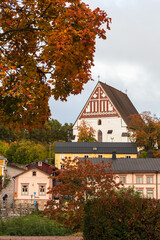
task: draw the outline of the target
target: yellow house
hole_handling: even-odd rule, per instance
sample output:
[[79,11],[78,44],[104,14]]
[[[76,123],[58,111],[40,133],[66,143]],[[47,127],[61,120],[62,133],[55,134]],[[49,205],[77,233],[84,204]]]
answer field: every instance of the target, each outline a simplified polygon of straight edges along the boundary
[[2,186],[4,181],[4,180],[6,176],[7,161],[7,159],[2,156],[0,156],[0,176],[2,176]]
[[113,142],[56,142],[55,147],[55,166],[59,169],[63,168],[62,167],[62,161],[65,157],[73,159],[76,157],[83,158],[137,158],[137,148],[136,144],[127,142],[121,143],[123,142],[117,142],[119,143]]

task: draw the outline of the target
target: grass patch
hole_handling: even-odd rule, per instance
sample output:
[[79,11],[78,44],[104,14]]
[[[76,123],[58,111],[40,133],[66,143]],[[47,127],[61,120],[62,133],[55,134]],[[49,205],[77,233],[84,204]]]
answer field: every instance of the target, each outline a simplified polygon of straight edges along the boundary
[[37,215],[31,215],[24,217],[20,217],[9,219],[1,220],[0,223],[0,235],[3,236],[66,236],[72,234],[71,230],[69,229],[64,228],[63,226],[59,224],[55,221],[47,219],[46,217],[42,217]]

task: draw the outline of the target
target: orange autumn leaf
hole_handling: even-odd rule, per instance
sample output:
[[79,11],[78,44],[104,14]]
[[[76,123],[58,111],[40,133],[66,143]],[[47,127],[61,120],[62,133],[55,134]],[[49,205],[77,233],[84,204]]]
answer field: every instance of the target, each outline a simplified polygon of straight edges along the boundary
[[[106,39],[106,31],[104,25],[109,29],[110,18],[108,18],[107,13],[98,8],[93,10],[81,0],[36,0],[25,1],[13,0],[15,1],[6,0],[0,1],[1,16],[0,48],[0,66],[4,66],[0,70],[1,81],[0,92],[0,102],[1,106],[0,115],[0,119],[1,123],[6,123],[10,126],[21,127],[27,126],[31,128],[35,126],[42,125],[50,116],[49,99],[52,95],[56,100],[60,99],[65,102],[70,94],[79,94],[87,82],[92,79],[91,74],[91,68],[94,64],[94,58],[96,37]],[[15,87],[17,89],[14,95],[8,93]],[[33,106],[33,109],[28,108],[29,104]],[[31,96],[28,100],[27,93]]]

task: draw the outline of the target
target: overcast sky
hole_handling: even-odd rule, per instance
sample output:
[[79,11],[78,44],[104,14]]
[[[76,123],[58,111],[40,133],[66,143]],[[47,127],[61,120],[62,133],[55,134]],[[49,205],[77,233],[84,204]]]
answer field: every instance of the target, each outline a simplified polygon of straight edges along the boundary
[[97,39],[95,58],[95,66],[92,70],[92,76],[94,81],[87,83],[84,87],[82,94],[69,97],[67,102],[55,101],[51,97],[50,104],[52,118],[56,119],[63,124],[64,122],[74,123],[80,112],[81,111],[98,81],[98,75],[100,75],[100,81],[101,81],[124,92],[127,90],[128,96],[140,114],[142,111],[151,111],[152,114],[156,114],[160,118],[160,12],[160,0],[85,0],[84,2],[89,3],[92,8],[99,7],[107,12],[108,16],[112,18],[111,31],[107,31],[107,40],[101,40]]

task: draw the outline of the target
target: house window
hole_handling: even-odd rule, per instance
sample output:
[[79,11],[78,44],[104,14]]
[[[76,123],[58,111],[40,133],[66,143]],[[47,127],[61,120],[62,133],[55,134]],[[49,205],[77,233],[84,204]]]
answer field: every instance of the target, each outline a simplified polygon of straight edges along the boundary
[[103,158],[103,155],[98,155],[98,158]]
[[147,198],[149,199],[153,199],[153,190],[147,190]]
[[143,177],[141,176],[137,176],[137,180],[136,178],[137,181],[135,182],[142,184],[143,182]]
[[84,155],[84,158],[89,158],[89,155]]
[[36,176],[36,171],[33,171],[32,176]]
[[60,165],[60,169],[64,169],[64,165]]
[[122,176],[124,177],[120,177],[120,181],[123,183],[126,183],[126,177]]
[[60,155],[60,159],[62,162],[65,158],[65,155]]
[[22,185],[22,195],[28,195],[28,185],[26,184],[27,185]]
[[63,169],[64,167],[63,163],[65,159],[65,155],[60,155],[60,161],[61,161],[60,165],[60,169]]
[[151,176],[147,176],[147,182],[148,184],[153,183],[153,177]]
[[39,195],[45,195],[45,186],[44,185],[40,185],[39,188]]
[[101,119],[98,120],[98,125],[101,125],[102,123]]
[[131,155],[126,155],[126,158],[131,158]]
[[136,191],[139,193],[140,197],[143,197],[143,190],[140,190],[140,189]]

